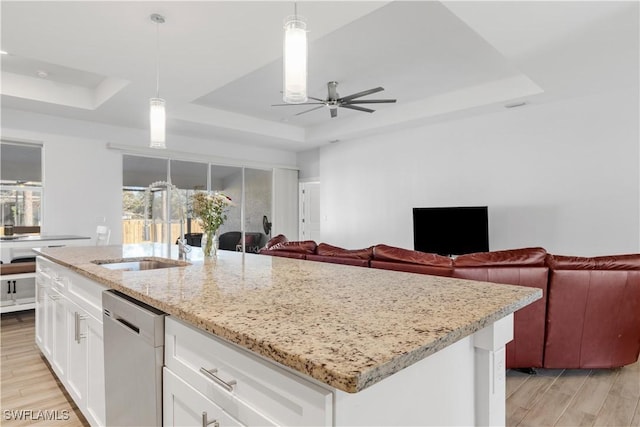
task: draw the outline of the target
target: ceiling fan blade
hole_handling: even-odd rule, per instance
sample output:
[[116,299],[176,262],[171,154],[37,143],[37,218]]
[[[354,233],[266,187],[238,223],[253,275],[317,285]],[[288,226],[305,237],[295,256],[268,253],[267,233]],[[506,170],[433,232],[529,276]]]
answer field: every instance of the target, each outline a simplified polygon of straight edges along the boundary
[[315,107],[311,109],[303,111],[298,113],[294,115],[296,116],[300,116],[299,115],[307,113],[324,107],[324,105],[320,105],[322,106]]
[[325,105],[325,103],[323,102],[313,102],[309,103],[301,103],[295,104],[291,103],[277,104],[271,104],[271,106],[290,106],[309,105],[316,105],[320,104]]
[[367,90],[353,94],[344,97],[339,99],[339,101],[344,102],[350,101],[350,100],[364,96],[379,92],[384,90],[384,88],[380,87],[379,87]]
[[375,111],[375,110],[370,109],[354,105],[346,104],[341,104],[340,107],[356,110],[371,113]]
[[361,104],[382,103],[395,103],[397,99],[376,99],[372,100],[357,100],[349,101],[342,104]]
[[337,117],[337,108],[331,108],[330,111],[331,118],[333,118]]
[[324,104],[325,100],[322,99],[309,96],[308,97],[308,98],[313,100],[323,102]]

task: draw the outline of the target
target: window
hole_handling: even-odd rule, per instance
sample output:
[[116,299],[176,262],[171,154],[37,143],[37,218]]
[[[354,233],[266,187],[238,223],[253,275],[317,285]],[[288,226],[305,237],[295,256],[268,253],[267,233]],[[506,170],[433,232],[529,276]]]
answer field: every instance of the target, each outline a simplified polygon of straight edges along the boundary
[[0,178],[0,212],[2,216],[2,225],[13,225],[16,233],[27,232],[35,232],[39,233],[42,219],[42,194],[43,190],[42,175],[42,145],[4,141],[0,144],[1,171]]
[[227,213],[227,219],[220,229],[220,250],[242,250],[241,232],[246,231],[252,243],[246,245],[246,250],[255,252],[266,243],[267,235],[264,231],[263,217],[271,218],[272,184],[272,171],[188,161],[152,158],[130,155],[123,155],[123,243],[139,243],[147,241],[165,242],[167,233],[165,213],[167,206],[167,192],[161,188],[148,189],[152,183],[160,181],[170,181],[178,190],[171,192],[170,208],[171,212],[170,241],[175,242],[182,232],[198,241],[198,233],[202,233],[199,223],[192,215],[190,204],[191,198],[196,191],[221,191],[231,198],[233,202]]

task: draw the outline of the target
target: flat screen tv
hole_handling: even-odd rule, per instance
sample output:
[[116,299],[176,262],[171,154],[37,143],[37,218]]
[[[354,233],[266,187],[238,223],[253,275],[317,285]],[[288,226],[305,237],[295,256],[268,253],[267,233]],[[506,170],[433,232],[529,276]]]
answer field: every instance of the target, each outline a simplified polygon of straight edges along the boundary
[[488,226],[488,209],[485,205],[475,207],[443,207],[413,208],[414,249],[421,252],[434,253],[446,256],[458,255],[477,252],[485,252],[489,250]]

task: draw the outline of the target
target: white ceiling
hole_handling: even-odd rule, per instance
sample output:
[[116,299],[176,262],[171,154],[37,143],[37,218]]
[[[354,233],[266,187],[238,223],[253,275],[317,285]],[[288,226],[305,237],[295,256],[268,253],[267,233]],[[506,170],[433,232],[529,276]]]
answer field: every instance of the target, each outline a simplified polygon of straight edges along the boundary
[[[2,108],[18,109],[77,119],[144,129],[148,124],[148,98],[155,96],[156,25],[148,18],[153,12],[164,15],[167,23],[160,25],[160,96],[167,100],[168,146],[173,149],[172,136],[183,135],[301,151],[338,139],[343,140],[403,127],[502,110],[504,105],[523,100],[532,105],[604,90],[638,87],[638,2],[439,2],[433,1],[355,2],[298,1],[298,13],[306,17],[309,33],[309,95],[325,99],[327,82],[335,79],[341,96],[382,85],[386,90],[369,98],[397,98],[398,103],[371,105],[377,112],[371,114],[342,109],[333,120],[325,108],[299,116],[294,115],[313,106],[271,107],[281,101],[282,69],[282,26],[284,18],[292,13],[293,2],[245,1],[36,2],[3,0],[1,4],[1,48],[10,54],[2,56]],[[47,72],[47,78],[37,77],[38,70]]]

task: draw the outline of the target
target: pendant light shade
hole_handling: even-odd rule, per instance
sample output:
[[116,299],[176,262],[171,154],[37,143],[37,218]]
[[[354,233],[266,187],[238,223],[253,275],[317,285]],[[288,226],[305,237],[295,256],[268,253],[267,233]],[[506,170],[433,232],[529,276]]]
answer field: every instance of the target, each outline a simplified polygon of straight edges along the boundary
[[158,98],[150,98],[150,148],[159,148],[163,149],[166,148],[165,141],[166,118],[165,107],[165,103],[164,99]]
[[284,33],[283,78],[284,76],[283,101],[286,103],[302,103],[307,102],[307,37],[306,24],[303,19],[296,14],[287,18],[285,22]]
[[164,16],[157,14],[152,14],[150,18],[156,25],[157,46],[156,55],[156,97],[150,99],[150,148],[165,149],[166,147],[165,140],[166,142],[166,121],[165,100],[159,97],[160,68],[159,65],[159,25],[165,22]]

